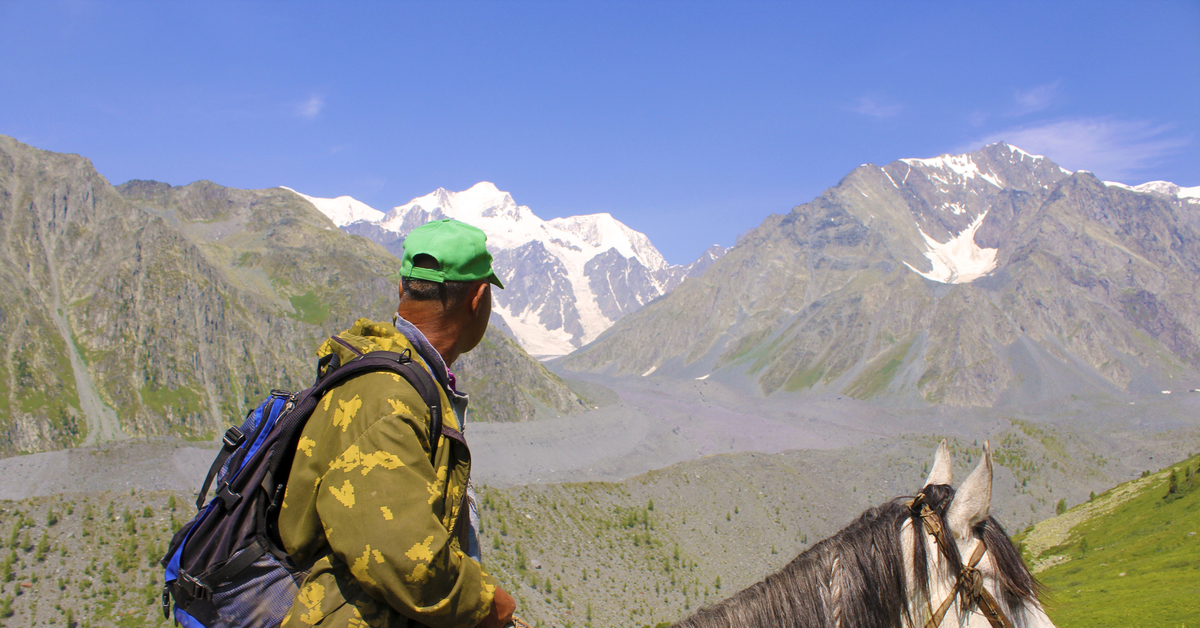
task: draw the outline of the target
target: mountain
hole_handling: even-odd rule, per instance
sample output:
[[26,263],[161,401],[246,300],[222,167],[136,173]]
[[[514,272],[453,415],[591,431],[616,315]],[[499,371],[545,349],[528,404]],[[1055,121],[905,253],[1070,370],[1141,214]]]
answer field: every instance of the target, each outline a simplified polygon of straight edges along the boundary
[[590,341],[621,318],[673,289],[687,277],[701,274],[725,249],[715,245],[690,265],[669,265],[645,235],[633,230],[606,213],[542,220],[527,207],[517,205],[510,194],[498,190],[492,183],[482,182],[460,193],[440,189],[383,214],[351,198],[326,199],[304,196],[346,232],[371,239],[401,257],[403,239],[411,230],[433,219],[455,218],[479,227],[488,234],[488,245],[493,254],[497,273],[505,284],[505,290],[494,292],[495,314],[505,322],[513,337],[529,352],[542,357],[563,355]]
[[566,370],[701,378],[711,376],[769,394],[779,391],[834,392],[864,399],[881,397],[918,403],[983,406],[1052,399],[1071,394],[1154,393],[1198,381],[1200,326],[1197,298],[1200,277],[1200,216],[1197,197],[1107,185],[1088,172],[1072,173],[1043,158],[999,142],[969,154],[862,165],[811,202],[765,220],[700,277],[621,321],[597,340],[562,361]]
[[[152,181],[131,181],[115,188],[83,157],[45,152],[0,135],[0,327],[8,340],[0,357],[0,452],[41,451],[132,436],[176,435],[191,438],[211,438],[274,388],[300,389],[312,382],[313,350],[323,338],[349,326],[359,316],[387,321],[394,311],[399,260],[374,243],[345,234],[301,197],[285,189],[238,190],[203,181],[180,187]],[[465,365],[463,387],[471,392],[473,379],[496,394],[476,417],[483,420],[508,420],[581,410],[586,405],[558,379],[495,330]]]

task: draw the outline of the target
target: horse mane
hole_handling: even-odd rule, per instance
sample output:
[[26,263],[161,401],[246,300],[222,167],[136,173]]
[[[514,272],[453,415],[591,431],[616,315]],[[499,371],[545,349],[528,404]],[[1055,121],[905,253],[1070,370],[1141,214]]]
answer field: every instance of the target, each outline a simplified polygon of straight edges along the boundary
[[1005,602],[1010,609],[1016,610],[1028,602],[1041,599],[1046,591],[1044,585],[1033,576],[1003,528],[994,517],[989,516],[982,524],[982,536],[987,546],[991,557],[996,566]]
[[[905,496],[866,510],[858,519],[834,535],[815,544],[778,571],[734,595],[673,624],[673,628],[764,628],[790,625],[868,628],[901,628],[904,624],[913,625],[928,601],[929,557],[924,543],[913,543],[913,560],[917,590],[911,600],[906,592],[901,532],[906,520],[915,531],[923,530],[919,515],[907,506],[912,498]],[[1006,604],[1013,610],[1040,594],[1040,585],[1029,572],[999,523],[990,517],[979,525],[997,569]],[[945,512],[953,498],[955,489],[946,485],[933,485],[923,488],[924,501],[945,523]],[[955,578],[962,569],[962,560],[953,546],[949,566]]]

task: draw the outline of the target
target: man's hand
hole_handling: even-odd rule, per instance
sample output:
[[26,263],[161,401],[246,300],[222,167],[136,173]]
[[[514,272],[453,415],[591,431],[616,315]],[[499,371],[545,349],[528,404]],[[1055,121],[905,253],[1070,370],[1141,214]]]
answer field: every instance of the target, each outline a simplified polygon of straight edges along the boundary
[[478,628],[503,628],[511,622],[513,613],[515,610],[515,600],[505,591],[501,588],[497,587],[495,593],[491,611],[487,617],[479,624]]

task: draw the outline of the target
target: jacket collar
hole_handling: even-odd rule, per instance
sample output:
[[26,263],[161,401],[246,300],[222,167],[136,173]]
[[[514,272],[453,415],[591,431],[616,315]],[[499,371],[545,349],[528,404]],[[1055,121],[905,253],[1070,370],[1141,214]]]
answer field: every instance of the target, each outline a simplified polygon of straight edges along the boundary
[[449,377],[449,370],[440,354],[431,344],[420,329],[397,314],[393,316],[393,327],[407,339],[430,368],[442,387],[450,391],[454,390]]
[[340,363],[344,364],[363,354],[379,350],[401,353],[408,348],[415,351],[426,364],[436,379],[443,388],[450,389],[448,371],[440,355],[419,329],[407,321],[397,316],[394,325],[374,321],[364,318],[358,320],[348,329],[336,335],[339,341],[328,339],[317,349],[318,358],[333,353],[337,354]]

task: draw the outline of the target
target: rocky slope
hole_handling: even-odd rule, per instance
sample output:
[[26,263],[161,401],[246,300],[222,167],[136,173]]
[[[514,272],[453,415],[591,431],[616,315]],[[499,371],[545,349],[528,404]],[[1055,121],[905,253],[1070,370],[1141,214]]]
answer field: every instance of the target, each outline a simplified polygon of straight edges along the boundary
[[506,322],[514,338],[529,352],[539,356],[560,356],[590,341],[616,321],[671,290],[689,276],[700,275],[725,249],[716,245],[689,265],[669,265],[645,235],[633,230],[606,213],[542,220],[527,207],[517,205],[511,195],[484,181],[462,192],[450,192],[442,188],[383,214],[347,196],[334,199],[305,197],[347,232],[369,238],[401,257],[403,238],[413,229],[433,219],[456,218],[482,228],[489,236],[488,245],[495,258],[495,266],[507,289],[495,292],[496,312]]
[[1200,220],[1195,199],[1180,193],[1143,192],[1100,181],[1088,172],[1069,173],[1046,159],[1000,143],[970,154],[860,166],[824,194],[784,215],[771,216],[700,277],[627,318],[562,363],[565,370],[719,378],[769,394],[777,391],[838,392],[864,399],[880,397],[923,403],[987,406],[1055,398],[1070,394],[1146,392],[1198,381],[1200,325],[1196,297],[1200,273]]
[[462,383],[461,389],[471,395],[469,421],[500,421],[505,422],[531,420],[543,417],[568,415],[591,409],[593,405],[591,401],[580,397],[561,379],[524,351],[510,338],[494,326],[490,326],[484,339],[474,350],[461,356],[456,362],[453,369]]
[[[191,438],[206,437],[234,420],[273,387],[300,388],[311,381],[312,351],[320,339],[349,325],[359,315],[386,320],[394,310],[399,260],[374,243],[344,234],[300,196],[283,189],[237,190],[202,181],[181,188],[144,180],[113,187],[83,157],[41,151],[0,135],[0,326],[9,340],[0,356],[0,451],[38,451],[129,436],[172,434]],[[583,407],[578,398],[514,345],[493,342],[463,384],[469,391],[472,378],[505,380],[510,399],[483,409],[476,418],[492,420],[532,415],[526,394],[557,414]]]

